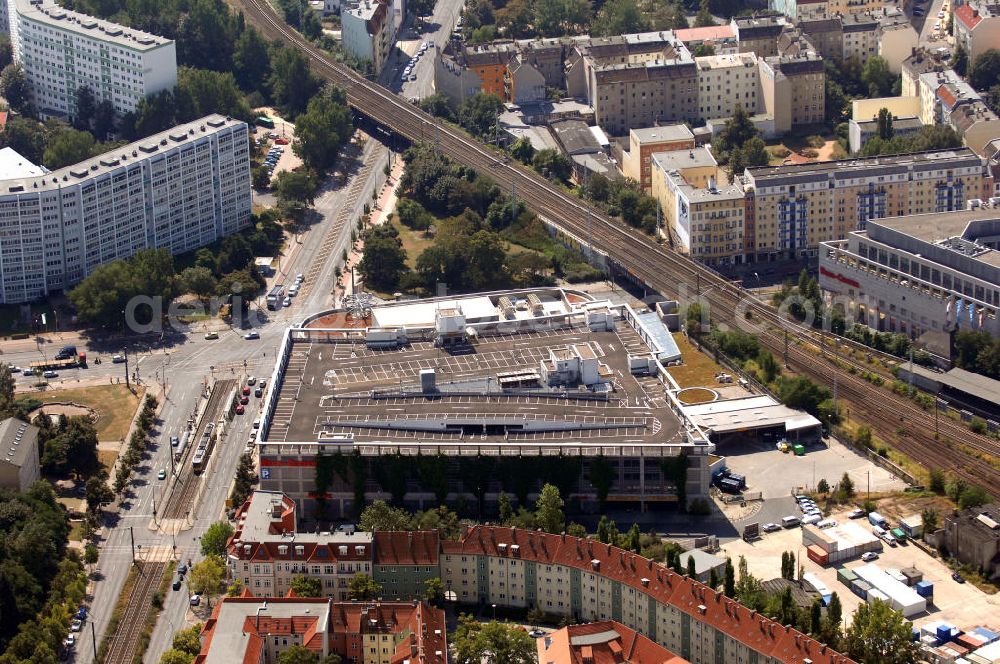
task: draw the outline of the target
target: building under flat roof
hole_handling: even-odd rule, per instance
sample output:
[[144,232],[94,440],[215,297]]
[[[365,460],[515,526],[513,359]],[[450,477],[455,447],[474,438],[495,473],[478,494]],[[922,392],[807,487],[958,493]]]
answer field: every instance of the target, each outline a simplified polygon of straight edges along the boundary
[[34,164],[10,147],[6,147],[0,150],[0,181],[5,180],[19,178],[24,178],[42,175],[47,171],[45,169]]
[[684,414],[700,427],[714,434],[724,434],[781,427],[793,438],[800,432],[819,429],[821,422],[811,415],[784,405],[767,395],[754,396],[681,406]]
[[[949,396],[956,396],[960,399],[973,399],[973,405],[983,410],[985,414],[1000,418],[1000,381],[956,367],[946,372],[940,372],[918,365],[913,365],[912,370],[914,381],[918,386]],[[899,368],[899,380],[908,382],[911,371],[910,366],[904,363]]]
[[656,143],[687,140],[693,140],[693,135],[691,130],[684,124],[675,124],[656,127],[630,129],[630,133],[640,145],[648,143]]
[[982,160],[970,148],[955,148],[950,149],[871,157],[787,165],[752,167],[746,170],[753,178],[787,175],[804,175],[838,173],[842,172],[846,177],[858,177],[862,175],[857,170],[864,168],[919,164],[930,166],[955,160]]
[[[171,42],[171,40],[133,28],[96,18],[86,14],[66,9],[49,0],[15,0],[12,4],[19,16],[50,26],[54,29],[69,31],[92,39],[111,43],[137,51],[145,51],[154,49]],[[12,23],[16,18],[11,16]]]
[[666,172],[691,168],[715,167],[718,163],[707,146],[700,146],[695,148],[652,153],[651,159],[653,163]]

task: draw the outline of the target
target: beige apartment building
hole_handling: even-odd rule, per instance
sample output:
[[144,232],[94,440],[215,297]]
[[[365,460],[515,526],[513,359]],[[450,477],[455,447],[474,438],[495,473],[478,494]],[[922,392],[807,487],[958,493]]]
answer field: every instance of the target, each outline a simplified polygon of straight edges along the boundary
[[955,8],[953,22],[956,41],[963,46],[968,54],[970,63],[987,50],[1000,48],[1000,4],[988,1],[975,0],[963,4]]
[[695,148],[694,135],[684,123],[657,127],[629,129],[629,150],[623,155],[622,166],[623,174],[639,183],[645,192],[649,193],[651,189],[651,157],[653,153]]
[[739,53],[755,53],[758,58],[778,56],[777,41],[787,21],[781,16],[766,16],[764,17],[740,17],[732,19],[731,24],[737,40]]
[[609,135],[624,136],[630,129],[654,126],[655,124],[697,119],[698,110],[697,68],[686,46],[670,30],[583,40],[575,44],[567,59],[566,80],[569,95],[586,99],[594,110],[596,123]]
[[295,502],[282,493],[257,490],[236,512],[237,528],[228,546],[227,565],[230,578],[241,582],[244,587],[256,597],[282,597],[287,593],[295,576],[304,575],[320,580],[324,595],[338,601],[349,600],[348,587],[351,578],[360,573],[372,575],[374,553],[372,532],[335,532],[297,533]]
[[726,176],[706,147],[653,154],[652,194],[659,201],[664,218],[664,224],[681,250],[697,260],[711,266],[724,266],[742,263],[744,250],[745,206],[745,192],[740,184],[726,184]]
[[744,181],[753,214],[752,222],[755,245],[748,248],[748,260],[765,261],[782,257],[799,258],[815,256],[819,243],[846,238],[851,231],[864,230],[868,219],[948,211],[963,210],[968,199],[981,198],[992,189],[992,177],[982,158],[967,148],[786,166],[750,168],[745,171]]
[[693,663],[762,664],[809,661],[815,664],[849,664],[852,660],[794,630],[778,624],[691,579],[676,574],[656,562],[612,546],[570,536],[487,526],[475,526],[458,541],[442,541],[442,581],[455,592],[459,604],[529,608],[536,606],[549,613],[573,618],[581,622],[616,620]]
[[698,70],[698,85],[699,117],[704,120],[726,118],[733,116],[737,107],[741,107],[751,115],[757,114],[761,101],[760,74],[756,55],[752,53],[739,53],[727,55],[716,55],[695,58]]
[[807,50],[796,56],[774,56],[760,61],[760,76],[763,104],[760,110],[773,116],[774,132],[780,135],[802,126],[823,123],[825,114],[825,71],[822,58],[813,51]]

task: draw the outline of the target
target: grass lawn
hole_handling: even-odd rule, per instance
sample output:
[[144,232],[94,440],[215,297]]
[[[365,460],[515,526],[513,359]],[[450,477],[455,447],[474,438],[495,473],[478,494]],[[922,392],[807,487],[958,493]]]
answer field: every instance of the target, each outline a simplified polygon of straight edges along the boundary
[[715,375],[724,369],[703,353],[695,349],[683,334],[674,332],[673,337],[682,355],[683,364],[679,366],[671,366],[667,370],[681,388],[691,387],[712,386],[716,384]]
[[397,230],[404,249],[407,255],[407,266],[411,269],[415,269],[416,261],[420,254],[434,243],[433,237],[425,237],[423,231],[416,231],[407,227],[400,222],[397,215],[393,214],[390,221]]
[[73,520],[71,523],[71,530],[67,538],[71,541],[82,541],[83,537],[83,520]]
[[130,392],[125,385],[108,385],[56,390],[48,390],[30,395],[45,403],[58,402],[72,402],[91,408],[97,415],[96,429],[99,440],[111,441],[124,439],[143,395],[143,389],[139,387],[137,395]]

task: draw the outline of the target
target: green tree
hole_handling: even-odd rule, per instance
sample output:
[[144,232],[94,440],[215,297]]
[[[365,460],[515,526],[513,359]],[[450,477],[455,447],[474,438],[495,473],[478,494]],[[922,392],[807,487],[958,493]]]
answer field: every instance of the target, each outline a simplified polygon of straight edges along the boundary
[[708,43],[701,43],[696,46],[692,52],[692,57],[703,57],[715,55],[715,50],[714,46]]
[[174,647],[163,652],[159,660],[159,664],[190,664],[193,662],[195,655],[179,650]]
[[871,57],[866,61],[861,74],[861,81],[867,86],[870,97],[882,97],[890,95],[896,79],[895,75],[889,70],[888,64],[884,58],[876,55]]
[[277,660],[277,664],[319,664],[319,655],[305,647],[300,645],[294,645],[279,653]]
[[961,76],[964,77],[968,74],[968,53],[963,45],[960,41],[956,47],[949,64],[952,69]]
[[54,170],[83,161],[94,155],[95,151],[95,138],[87,131],[81,131],[66,126],[51,137],[44,152],[43,161],[49,169]]
[[121,120],[122,131],[127,139],[136,140],[167,129],[176,124],[176,105],[173,92],[169,90],[163,90],[140,100],[135,111],[127,114]]
[[[991,48],[978,55],[974,60],[969,71],[969,81],[972,86],[978,90],[988,90],[991,86],[996,85],[1000,78],[1000,50]],[[2,89],[4,76],[0,75],[0,89]]]
[[746,167],[765,166],[769,164],[769,158],[764,141],[759,137],[753,137],[746,142],[742,147],[742,156]]
[[320,84],[319,80],[313,75],[305,58],[297,49],[286,47],[278,47],[271,55],[272,73],[269,80],[273,98],[286,114],[296,116],[304,111],[308,102],[319,88]]
[[88,565],[92,565],[96,564],[99,558],[99,550],[93,543],[89,543],[85,546],[84,555],[84,562]]
[[172,645],[173,649],[195,656],[201,652],[201,642],[200,637],[203,625],[199,623],[189,628],[177,632],[174,637]]
[[989,502],[990,498],[986,491],[980,487],[975,485],[969,485],[961,491],[958,502],[961,509],[967,509],[977,507]]
[[821,494],[829,493],[830,489],[828,482],[824,479],[822,477],[817,484],[817,492]]
[[562,181],[567,181],[572,173],[572,164],[568,158],[560,152],[551,148],[536,151],[532,159],[532,164],[535,170],[547,177]]
[[303,575],[297,575],[291,580],[290,587],[298,597],[316,598],[322,597],[322,583],[320,579]]
[[371,600],[375,599],[381,595],[383,587],[379,584],[367,574],[357,574],[350,580],[348,588],[348,594],[351,600]]
[[877,600],[871,603],[861,604],[855,612],[850,626],[847,630],[844,644],[847,655],[856,661],[884,664],[907,664],[917,660],[917,644],[912,641],[912,624],[904,619],[901,613],[892,609],[885,601]]
[[708,27],[716,25],[710,9],[709,0],[700,0],[699,5],[699,10],[695,19],[695,27]]
[[76,92],[76,112],[73,118],[73,126],[77,129],[85,131],[90,129],[91,123],[96,112],[96,101],[92,90],[87,86],[80,86]]
[[405,510],[393,507],[383,500],[379,499],[374,501],[362,511],[359,522],[359,529],[370,532],[387,530],[391,531],[410,530],[410,516]]
[[[172,299],[174,276],[173,258],[166,249],[146,249],[138,252],[130,259],[116,261],[99,266],[68,294],[81,323],[115,330],[122,329],[125,323],[122,313],[133,298],[140,295],[163,298],[167,303]],[[134,311],[137,318],[146,317],[141,322],[148,322],[149,311],[138,307]]]
[[438,577],[434,577],[425,580],[422,598],[427,601],[435,605],[439,605],[444,598],[445,589],[442,580]]
[[939,519],[937,511],[933,508],[930,507],[923,510],[921,515],[922,527],[922,532],[924,533],[924,537],[936,531],[939,524]]
[[267,43],[256,28],[248,25],[244,29],[236,41],[233,56],[233,72],[240,87],[245,90],[258,90],[265,86],[271,72],[270,61],[270,55]]
[[724,576],[723,583],[725,596],[731,598],[735,598],[735,570],[731,560],[727,557],[724,572]]
[[690,555],[687,559],[686,566],[686,575],[690,578],[697,579],[696,562],[695,564],[694,556]]
[[279,210],[283,217],[294,222],[301,222],[307,208],[312,205],[317,185],[317,180],[310,171],[304,170],[296,171],[280,171],[274,179],[274,188]]
[[116,130],[116,112],[113,103],[106,99],[99,102],[94,113],[93,126],[93,133],[96,138],[101,141],[108,140],[109,136]]
[[513,142],[509,149],[512,156],[525,164],[532,163],[535,150],[529,139],[522,137]]
[[639,6],[637,0],[611,0],[602,6],[597,16],[593,33],[601,35],[618,35],[643,32],[650,30],[650,22]]
[[4,147],[10,147],[33,163],[38,163],[42,161],[46,142],[46,133],[44,125],[30,118],[16,116],[9,117],[5,128],[0,137],[0,143]]
[[893,125],[893,117],[891,113],[888,109],[883,107],[879,111],[877,119],[877,136],[883,140],[888,140],[892,139],[894,134]]
[[96,513],[105,504],[109,503],[114,499],[114,495],[107,483],[107,473],[105,472],[89,477],[85,485],[85,494],[88,510]]
[[341,88],[330,86],[309,100],[306,112],[296,119],[296,140],[292,147],[295,153],[301,157],[306,165],[318,171],[322,171],[333,164],[340,149],[350,138],[353,132],[352,115],[347,103],[346,95]]
[[945,491],[946,477],[944,471],[939,468],[932,468],[929,473],[929,489],[934,493],[938,495],[944,495]]
[[434,218],[420,203],[412,199],[404,197],[399,199],[395,211],[400,222],[405,226],[414,230],[427,230],[432,225]]
[[194,565],[189,572],[188,584],[192,591],[205,597],[207,604],[211,606],[211,598],[220,594],[225,576],[225,565],[219,556],[210,555]]
[[205,556],[224,556],[228,542],[235,532],[233,527],[228,521],[218,521],[211,524],[206,530],[201,539],[201,553]]
[[491,137],[496,126],[498,116],[503,111],[503,104],[499,97],[493,94],[477,92],[462,103],[459,108],[457,116],[461,125],[476,137]]
[[565,525],[564,502],[557,487],[546,483],[542,488],[539,497],[536,502],[535,509],[536,518],[540,527],[546,532],[556,534],[563,532]]
[[471,616],[464,614],[459,617],[459,625],[452,640],[456,664],[534,664],[536,660],[536,648],[535,641],[522,627],[497,622],[481,623],[474,621]]
[[504,525],[508,524],[513,515],[513,510],[510,498],[505,492],[501,491],[498,500],[499,519],[501,524]]
[[5,34],[0,35],[0,70],[13,62],[13,49],[9,35],[4,33]]
[[178,71],[178,82],[175,91],[176,121],[181,122],[188,122],[212,113],[217,113],[247,121],[251,120],[251,111],[232,73],[205,70],[182,66]]
[[208,298],[216,291],[217,283],[215,277],[210,269],[204,267],[192,266],[181,272],[179,276],[179,281],[182,287],[185,291],[196,295],[202,299]]
[[364,236],[365,249],[362,259],[358,266],[358,270],[368,287],[385,292],[390,292],[396,289],[402,276],[407,269],[406,264],[407,256],[396,228],[390,224],[381,224],[370,229]]
[[838,494],[842,502],[852,499],[855,495],[855,484],[846,471],[842,476],[838,486]]
[[20,64],[12,63],[5,66],[0,73],[0,94],[14,110],[23,113],[28,110],[29,102],[29,89],[26,75]]
[[818,597],[814,599],[814,600],[810,608],[810,632],[814,637],[819,637],[822,631],[822,599]]

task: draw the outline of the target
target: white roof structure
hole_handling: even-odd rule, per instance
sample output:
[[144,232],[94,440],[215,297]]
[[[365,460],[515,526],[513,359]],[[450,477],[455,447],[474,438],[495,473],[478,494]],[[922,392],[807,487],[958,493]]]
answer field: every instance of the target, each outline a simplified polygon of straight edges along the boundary
[[755,396],[682,406],[683,413],[703,429],[708,429],[717,434],[774,427],[785,424],[786,432],[821,426],[821,422],[813,416],[781,404],[768,395]]
[[900,611],[906,618],[926,610],[926,599],[918,594],[910,587],[889,575],[875,564],[867,564],[854,569],[858,577],[871,584],[872,588],[878,590],[886,596],[887,600],[893,608]]
[[43,168],[34,164],[10,147],[6,147],[0,150],[0,180],[16,179],[44,175],[47,171]]

